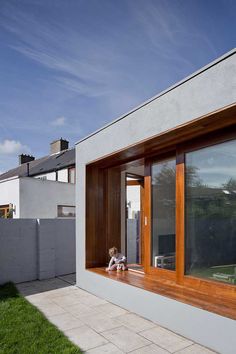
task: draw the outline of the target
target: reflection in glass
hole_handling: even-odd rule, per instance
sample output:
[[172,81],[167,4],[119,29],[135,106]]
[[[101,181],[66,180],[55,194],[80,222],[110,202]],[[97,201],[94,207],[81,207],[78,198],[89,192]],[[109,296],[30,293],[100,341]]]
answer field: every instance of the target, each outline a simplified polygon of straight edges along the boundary
[[176,174],[175,167],[176,163],[174,158],[160,162],[154,163],[152,166],[152,247],[151,252],[152,258],[151,262],[152,266],[171,270],[175,270],[175,187],[176,183],[175,178]]
[[186,201],[186,236],[185,259],[185,268],[186,273],[203,278],[207,278],[232,284],[236,284],[236,140],[231,141],[219,144],[186,154],[186,191],[185,195]]
[[57,210],[58,208],[58,217],[75,217],[75,206],[68,206],[58,205]]

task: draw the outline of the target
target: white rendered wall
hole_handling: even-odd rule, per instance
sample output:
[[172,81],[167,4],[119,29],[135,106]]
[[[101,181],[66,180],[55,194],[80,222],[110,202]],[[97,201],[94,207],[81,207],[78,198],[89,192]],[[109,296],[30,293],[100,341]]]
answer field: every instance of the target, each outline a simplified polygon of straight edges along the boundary
[[6,205],[12,203],[14,207],[15,211],[14,213],[13,211],[13,218],[19,218],[20,213],[19,194],[19,180],[18,178],[14,178],[12,179],[7,180],[3,181],[0,181],[0,205]]
[[90,272],[85,269],[85,225],[86,217],[85,194],[86,187],[85,183],[86,165],[90,162],[136,143],[142,140],[164,132],[194,119],[231,104],[235,102],[236,94],[236,56],[234,50],[234,55],[227,58],[213,66],[209,65],[207,69],[191,79],[130,114],[92,136],[82,141],[76,145],[76,214],[76,253],[77,285],[87,290],[154,321],[172,330],[224,354],[234,354],[236,346],[236,321],[205,311],[129,285],[114,281]]
[[57,206],[60,205],[75,206],[75,185],[67,183],[44,180],[37,179],[29,177],[20,178],[20,218],[57,218]]

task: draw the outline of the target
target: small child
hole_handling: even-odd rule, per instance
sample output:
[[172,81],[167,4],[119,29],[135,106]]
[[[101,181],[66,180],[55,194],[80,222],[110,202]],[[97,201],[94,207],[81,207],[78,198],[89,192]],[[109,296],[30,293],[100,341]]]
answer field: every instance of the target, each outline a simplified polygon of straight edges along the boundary
[[127,264],[126,257],[120,253],[118,253],[118,249],[115,247],[113,247],[109,249],[109,254],[111,258],[109,264],[107,269],[106,267],[106,271],[112,271],[117,270],[115,271],[127,270]]

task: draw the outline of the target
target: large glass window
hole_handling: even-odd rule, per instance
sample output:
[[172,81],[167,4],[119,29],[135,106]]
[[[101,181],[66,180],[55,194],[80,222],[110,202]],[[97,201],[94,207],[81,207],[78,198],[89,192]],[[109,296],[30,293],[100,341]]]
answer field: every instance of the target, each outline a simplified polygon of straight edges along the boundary
[[186,153],[186,190],[185,194],[186,202],[186,229],[185,268],[186,274],[190,274],[198,277],[212,279],[232,284],[236,284],[236,139],[192,152]]
[[153,267],[175,270],[175,210],[176,170],[176,162],[175,157],[167,160],[155,163],[152,166],[152,241],[151,256],[152,258],[151,263]]

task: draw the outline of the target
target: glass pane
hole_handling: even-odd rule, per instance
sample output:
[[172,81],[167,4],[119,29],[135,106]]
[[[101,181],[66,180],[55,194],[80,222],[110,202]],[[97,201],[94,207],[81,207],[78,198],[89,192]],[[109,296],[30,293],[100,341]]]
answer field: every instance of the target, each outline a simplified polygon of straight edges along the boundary
[[128,185],[126,190],[127,210],[126,228],[127,240],[127,262],[130,264],[138,264],[140,261],[140,222],[140,185],[134,185],[130,186]]
[[73,206],[60,206],[59,204],[58,209],[58,217],[75,217],[75,207]]
[[232,284],[236,284],[236,140],[231,141],[219,144],[186,154],[186,249],[185,254],[186,274],[190,274],[198,277],[212,279]]
[[152,266],[171,270],[175,270],[175,207],[176,173],[176,163],[175,158],[152,164],[152,245],[151,254],[152,258],[151,262]]

